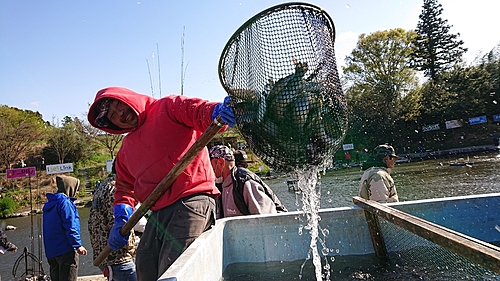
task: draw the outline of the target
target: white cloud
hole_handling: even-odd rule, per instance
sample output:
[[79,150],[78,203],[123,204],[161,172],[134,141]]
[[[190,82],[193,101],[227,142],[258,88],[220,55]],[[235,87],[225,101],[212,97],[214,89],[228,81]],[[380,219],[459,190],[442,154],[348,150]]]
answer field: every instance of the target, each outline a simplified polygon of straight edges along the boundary
[[38,101],[34,101],[30,103],[32,104],[31,105],[35,106],[36,107],[40,106],[39,105],[39,102]]
[[345,60],[346,56],[350,55],[352,51],[355,47],[357,43],[359,34],[356,33],[351,31],[347,31],[349,32],[344,32],[339,34],[336,39],[335,46],[337,64],[338,64],[339,71],[341,71],[341,66],[345,66]]

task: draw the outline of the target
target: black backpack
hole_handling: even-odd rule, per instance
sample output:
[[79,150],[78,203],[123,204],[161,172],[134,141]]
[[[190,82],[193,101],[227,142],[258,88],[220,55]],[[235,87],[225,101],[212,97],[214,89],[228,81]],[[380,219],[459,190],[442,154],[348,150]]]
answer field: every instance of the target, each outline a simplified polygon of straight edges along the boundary
[[274,193],[271,188],[267,185],[254,173],[247,169],[240,167],[234,167],[231,172],[233,183],[233,195],[235,204],[238,208],[241,213],[245,215],[250,215],[248,208],[244,200],[243,193],[244,185],[247,180],[253,180],[259,183],[263,187],[266,194],[274,202],[276,209],[278,213],[283,212],[287,212],[287,210]]

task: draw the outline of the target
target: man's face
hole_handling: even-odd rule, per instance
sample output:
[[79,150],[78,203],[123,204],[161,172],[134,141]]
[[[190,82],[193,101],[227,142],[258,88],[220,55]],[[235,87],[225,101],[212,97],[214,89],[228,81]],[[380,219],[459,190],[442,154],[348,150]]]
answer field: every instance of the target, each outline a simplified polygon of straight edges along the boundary
[[124,103],[118,100],[113,99],[110,104],[109,109],[106,116],[112,123],[122,129],[126,129],[135,128],[138,123],[138,118],[136,114],[133,109]]
[[384,162],[386,163],[387,167],[391,169],[394,168],[396,161],[396,157],[390,156],[385,156],[383,159]]

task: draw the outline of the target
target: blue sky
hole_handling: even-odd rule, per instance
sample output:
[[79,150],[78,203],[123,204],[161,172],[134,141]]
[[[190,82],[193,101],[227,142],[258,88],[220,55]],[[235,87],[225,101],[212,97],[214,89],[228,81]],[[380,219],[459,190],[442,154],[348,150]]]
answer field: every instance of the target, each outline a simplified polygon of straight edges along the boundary
[[[151,0],[137,1],[119,0],[53,1],[17,0],[0,0],[0,104],[41,112],[45,121],[60,120],[65,116],[83,118],[98,89],[110,86],[123,86],[142,93],[152,95],[148,66],[153,77],[154,97],[160,97],[159,82],[161,82],[161,96],[180,93],[182,52],[181,43],[184,34],[184,66],[185,70],[184,95],[215,101],[222,101],[226,95],[219,81],[217,70],[220,55],[228,39],[247,20],[262,10],[284,2],[268,0],[201,0],[197,1]],[[422,0],[354,0],[350,1],[328,0],[319,0],[310,2],[325,9],[332,18],[336,27],[336,57],[339,65],[343,64],[345,56],[351,53],[360,34],[395,28],[415,29],[422,6]],[[439,0],[444,9],[442,17],[452,25],[451,33],[459,33],[469,51],[464,58],[471,63],[479,52],[487,52],[500,42],[500,35],[496,30],[496,13],[500,8],[499,0]],[[160,67],[160,79],[158,73],[158,63]]]

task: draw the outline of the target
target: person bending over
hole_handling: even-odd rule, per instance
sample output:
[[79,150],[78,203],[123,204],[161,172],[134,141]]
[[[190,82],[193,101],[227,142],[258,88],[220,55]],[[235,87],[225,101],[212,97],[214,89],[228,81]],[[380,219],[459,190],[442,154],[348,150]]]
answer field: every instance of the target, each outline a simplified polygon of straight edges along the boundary
[[[143,202],[215,119],[219,114],[227,125],[234,126],[236,122],[233,110],[228,106],[229,98],[225,98],[225,103],[210,102],[206,100],[178,95],[171,95],[158,99],[121,87],[109,87],[98,91],[88,113],[88,120],[93,126],[111,134],[126,134],[116,158],[116,172],[114,202],[114,224],[110,232],[108,243],[113,250],[121,248],[127,244],[129,236],[123,237],[119,232],[129,219],[138,201]],[[175,180],[170,187],[151,207],[152,214],[149,218],[137,249],[136,258],[136,268],[138,280],[157,280],[195,239],[215,223],[215,200],[220,194],[214,183],[215,177],[211,168],[208,151],[205,147]]]

